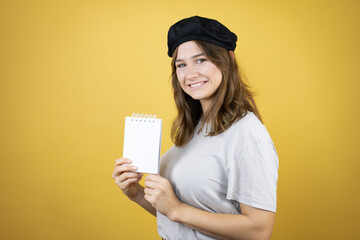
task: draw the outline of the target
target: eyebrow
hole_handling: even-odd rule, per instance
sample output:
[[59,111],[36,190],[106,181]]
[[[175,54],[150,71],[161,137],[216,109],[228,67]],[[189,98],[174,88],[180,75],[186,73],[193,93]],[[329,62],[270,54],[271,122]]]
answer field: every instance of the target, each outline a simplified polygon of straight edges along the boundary
[[[193,59],[201,56],[205,56],[204,53],[199,53],[201,54],[197,54],[191,57]],[[175,62],[184,61],[181,59],[177,59]]]

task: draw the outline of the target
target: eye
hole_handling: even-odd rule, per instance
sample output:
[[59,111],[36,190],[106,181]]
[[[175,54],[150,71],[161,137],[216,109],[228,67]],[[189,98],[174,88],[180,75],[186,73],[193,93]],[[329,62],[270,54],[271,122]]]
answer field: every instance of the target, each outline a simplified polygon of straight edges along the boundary
[[178,65],[177,63],[176,68],[182,68],[186,66],[185,64],[181,63],[179,64]]
[[206,61],[206,59],[198,59],[197,58],[196,63],[202,63]]

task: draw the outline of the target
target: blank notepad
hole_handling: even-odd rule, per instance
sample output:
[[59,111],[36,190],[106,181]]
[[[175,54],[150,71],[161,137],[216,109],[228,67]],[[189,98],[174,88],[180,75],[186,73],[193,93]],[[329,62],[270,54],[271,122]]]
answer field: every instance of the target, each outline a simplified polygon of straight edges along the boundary
[[137,168],[136,172],[158,174],[159,172],[159,165],[161,144],[161,140],[162,120],[156,118],[156,115],[149,115],[145,114],[145,116],[136,114],[134,116],[125,118],[124,144],[123,153],[123,157],[126,158],[131,159],[132,161],[131,165],[135,165]]

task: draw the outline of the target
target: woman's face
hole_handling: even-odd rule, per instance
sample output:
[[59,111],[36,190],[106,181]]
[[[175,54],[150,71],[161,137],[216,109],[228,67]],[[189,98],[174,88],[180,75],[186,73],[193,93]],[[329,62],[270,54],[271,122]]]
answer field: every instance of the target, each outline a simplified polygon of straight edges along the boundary
[[219,68],[206,57],[202,51],[194,41],[189,41],[179,45],[178,50],[177,57],[175,62],[176,70],[177,77],[182,88],[186,93],[196,100],[200,100],[203,110],[203,112],[206,112],[211,103],[214,94],[219,87],[222,80],[222,74]]

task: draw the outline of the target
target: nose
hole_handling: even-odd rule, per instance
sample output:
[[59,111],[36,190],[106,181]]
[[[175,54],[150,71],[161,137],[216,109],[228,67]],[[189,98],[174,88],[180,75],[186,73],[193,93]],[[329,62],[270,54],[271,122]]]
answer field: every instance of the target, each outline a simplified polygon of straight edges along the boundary
[[186,78],[190,80],[195,80],[199,75],[199,74],[195,66],[188,65],[186,73]]

